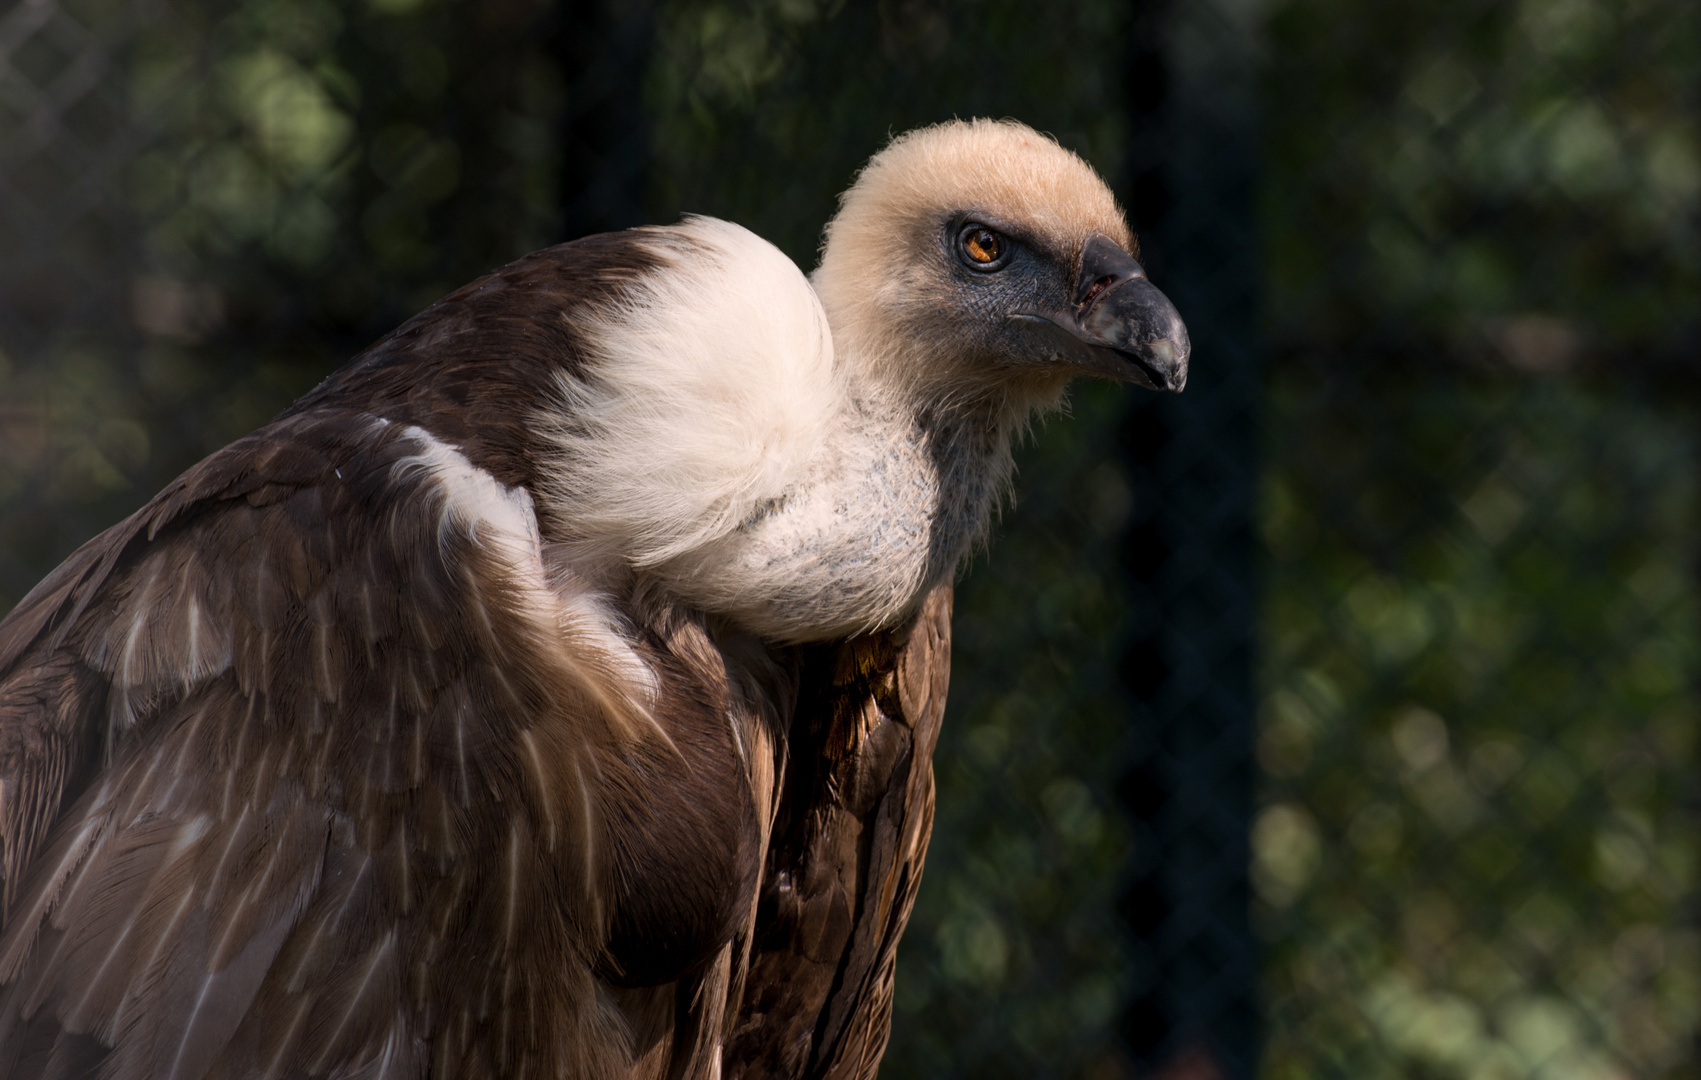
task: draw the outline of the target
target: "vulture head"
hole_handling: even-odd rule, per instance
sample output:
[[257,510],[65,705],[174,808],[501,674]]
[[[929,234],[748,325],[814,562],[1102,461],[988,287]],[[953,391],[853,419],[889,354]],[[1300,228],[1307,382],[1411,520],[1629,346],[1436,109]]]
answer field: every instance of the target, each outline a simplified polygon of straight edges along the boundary
[[1186,381],[1190,339],[1174,306],[1147,279],[1122,212],[1106,185],[1082,159],[1024,125],[1009,121],[976,120],[937,125],[903,134],[872,159],[843,197],[840,211],[827,227],[821,262],[812,279],[842,353],[926,394],[988,394],[1020,410],[1054,401],[1071,376],[1086,374],[1131,382],[1156,390],[1181,391]]

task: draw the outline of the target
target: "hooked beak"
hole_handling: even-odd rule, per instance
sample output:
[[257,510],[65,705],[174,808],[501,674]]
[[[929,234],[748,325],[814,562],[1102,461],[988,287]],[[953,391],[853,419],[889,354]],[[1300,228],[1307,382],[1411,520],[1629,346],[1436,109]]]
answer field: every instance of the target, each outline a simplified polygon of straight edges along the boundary
[[1187,330],[1173,304],[1148,280],[1142,267],[1128,252],[1104,234],[1094,234],[1084,245],[1074,307],[1063,311],[1016,311],[1012,317],[1037,324],[1035,328],[1046,331],[1071,365],[1085,373],[1137,383],[1153,390],[1181,391],[1186,383],[1190,345]]

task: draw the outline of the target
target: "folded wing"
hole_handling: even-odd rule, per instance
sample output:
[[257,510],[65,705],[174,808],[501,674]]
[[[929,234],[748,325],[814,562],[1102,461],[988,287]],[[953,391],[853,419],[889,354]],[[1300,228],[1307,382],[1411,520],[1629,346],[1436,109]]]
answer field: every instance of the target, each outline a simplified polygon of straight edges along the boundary
[[[546,577],[529,496],[496,482],[421,429],[336,411],[296,415],[207,459],[132,518],[83,548],[0,625],[0,861],[7,903],[0,941],[0,1076],[200,1077],[210,1075],[421,1075],[425,1060],[455,1076],[591,1073],[625,1030],[595,992],[611,857],[601,814],[611,771],[638,769],[672,754],[648,712],[654,689],[643,658],[596,599]],[[579,1031],[545,1020],[571,1016]]]

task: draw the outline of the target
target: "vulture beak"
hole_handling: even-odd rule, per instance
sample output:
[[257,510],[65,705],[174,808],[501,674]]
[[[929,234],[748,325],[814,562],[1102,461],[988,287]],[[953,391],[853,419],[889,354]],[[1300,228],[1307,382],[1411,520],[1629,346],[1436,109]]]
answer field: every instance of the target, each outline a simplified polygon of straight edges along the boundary
[[1093,234],[1084,245],[1073,308],[1065,311],[1017,311],[1013,317],[1044,324],[1070,364],[1087,374],[1134,382],[1154,390],[1181,391],[1186,383],[1190,345],[1187,330],[1173,304],[1147,278],[1142,267],[1126,250],[1104,234]]

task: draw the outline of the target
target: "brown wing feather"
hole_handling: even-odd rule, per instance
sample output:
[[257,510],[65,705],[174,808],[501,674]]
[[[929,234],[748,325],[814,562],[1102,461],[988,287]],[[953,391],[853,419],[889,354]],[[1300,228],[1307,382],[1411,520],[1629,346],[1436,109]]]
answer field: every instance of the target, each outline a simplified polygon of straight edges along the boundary
[[677,747],[625,738],[560,650],[573,642],[529,624],[520,588],[477,530],[449,528],[445,495],[425,472],[404,468],[420,445],[399,426],[334,412],[299,416],[221,452],[89,549],[81,569],[49,584],[47,617],[26,604],[18,659],[0,682],[0,725],[8,750],[0,783],[26,794],[7,804],[5,851],[11,900],[0,944],[0,1076],[79,1074],[95,1062],[108,1078],[226,1075],[419,1075],[426,1059],[453,1075],[595,1074],[628,1053],[625,1022],[596,998],[612,881],[633,844],[612,842],[610,823],[631,813],[617,793],[643,790],[639,777],[680,771]]
[[931,826],[934,796],[932,758],[942,719],[949,674],[951,589],[945,584],[931,592],[911,626],[817,651],[806,662],[779,811],[770,844],[755,937],[741,1001],[725,1051],[724,1074],[729,1077],[873,1078],[888,1037],[896,949],[916,895]]
[[[299,423],[284,425],[276,442],[257,434],[237,443],[184,475],[137,513],[84,545],[25,597],[0,625],[0,874],[4,880],[3,912],[11,909],[21,869],[42,842],[67,790],[86,780],[106,751],[107,717],[93,715],[108,707],[110,677],[92,667],[76,650],[63,648],[69,635],[87,625],[90,605],[126,586],[112,581],[115,571],[187,511],[254,495],[261,474],[270,475],[281,490],[293,490],[314,480],[322,466],[293,434]],[[93,622],[106,616],[97,608]]]

